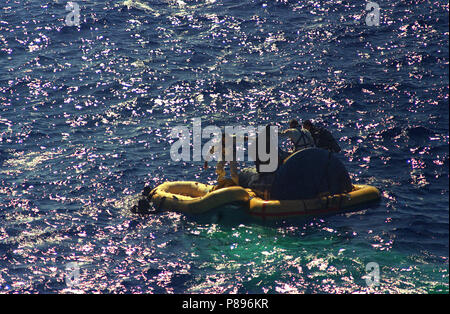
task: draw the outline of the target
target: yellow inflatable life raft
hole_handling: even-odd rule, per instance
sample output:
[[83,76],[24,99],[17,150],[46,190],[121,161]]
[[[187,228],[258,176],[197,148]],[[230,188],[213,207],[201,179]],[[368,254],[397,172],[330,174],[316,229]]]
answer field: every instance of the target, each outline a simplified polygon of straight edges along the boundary
[[378,189],[372,186],[366,185],[354,185],[354,189],[348,193],[339,194],[319,197],[311,199],[299,200],[265,200],[256,196],[252,190],[237,186],[228,187],[215,190],[214,186],[191,181],[178,181],[176,182],[167,182],[160,185],[151,191],[148,196],[150,201],[154,203],[159,209],[168,210],[178,210],[192,214],[199,214],[232,202],[239,202],[244,204],[248,214],[252,216],[264,219],[276,219],[293,217],[297,216],[320,215],[329,214],[335,212],[339,212],[367,203],[380,199],[380,193]]

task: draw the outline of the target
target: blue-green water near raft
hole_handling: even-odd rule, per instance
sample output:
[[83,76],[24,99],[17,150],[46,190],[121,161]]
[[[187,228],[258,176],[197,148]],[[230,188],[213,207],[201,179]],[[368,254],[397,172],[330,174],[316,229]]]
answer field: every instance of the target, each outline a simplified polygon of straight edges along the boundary
[[[57,293],[84,292],[141,293],[323,293],[356,292],[393,293],[449,293],[448,233],[449,229],[448,36],[449,4],[445,1],[376,1],[380,7],[380,26],[367,26],[364,1],[236,1],[232,0],[166,1],[79,1],[81,26],[65,26],[66,1],[6,1],[0,12],[0,293]],[[339,155],[356,183],[375,185],[382,193],[382,201],[357,211],[321,217],[273,222],[248,221],[237,206],[222,207],[201,218],[172,212],[142,217],[130,213],[130,205],[147,182],[155,185],[168,180],[193,180],[213,184],[215,179],[213,167],[203,172],[201,162],[175,162],[170,159],[170,129],[178,125],[192,126],[192,118],[201,118],[204,125],[264,125],[270,121],[285,124],[293,117],[320,120],[338,139],[343,150]],[[378,263],[380,271],[380,286],[368,286],[366,264]],[[80,275],[75,284],[67,278],[71,261],[78,265]]]

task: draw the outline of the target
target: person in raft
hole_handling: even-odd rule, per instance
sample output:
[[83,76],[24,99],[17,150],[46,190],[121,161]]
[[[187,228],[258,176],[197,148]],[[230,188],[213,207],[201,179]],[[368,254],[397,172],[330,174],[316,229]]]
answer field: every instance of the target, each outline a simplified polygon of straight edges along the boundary
[[296,119],[292,119],[289,123],[289,129],[286,130],[280,133],[280,137],[287,137],[291,140],[294,145],[294,150],[291,152],[293,153],[306,148],[315,147],[314,140],[310,132],[306,129],[300,126],[300,125]]
[[312,136],[314,140],[316,147],[325,149],[331,152],[337,153],[341,151],[341,149],[337,142],[330,132],[324,128],[313,124],[310,120],[307,120],[302,123],[304,129],[308,130]]
[[[239,174],[237,166],[236,155],[236,139],[233,135],[232,140],[233,140],[232,151],[232,157],[233,155],[232,161],[226,161],[225,157],[226,155],[225,134],[222,134],[221,144],[222,148],[222,153],[217,163],[216,167],[216,171],[215,171],[218,176],[217,181],[219,187],[225,183],[225,178],[226,174],[225,167],[227,162],[229,163],[230,172],[232,181],[235,185],[239,185]],[[208,163],[206,160],[204,163],[204,169],[206,170],[208,167]],[[214,147],[212,147],[209,153],[214,154]]]

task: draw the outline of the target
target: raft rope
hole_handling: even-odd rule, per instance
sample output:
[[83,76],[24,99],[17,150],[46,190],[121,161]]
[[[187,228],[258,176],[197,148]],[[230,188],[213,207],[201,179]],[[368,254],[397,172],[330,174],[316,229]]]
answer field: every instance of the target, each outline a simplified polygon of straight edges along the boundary
[[162,197],[160,202],[159,203],[157,208],[156,209],[155,213],[157,213],[161,212],[161,208],[163,204],[166,199],[166,197]]
[[307,213],[308,211],[308,210],[305,200],[302,200],[304,208],[304,212]]
[[[154,211],[153,211],[149,213],[156,214],[157,214],[161,212],[161,208],[163,204],[166,199],[166,197],[162,197],[158,205],[157,206]],[[151,190],[147,197],[149,203],[153,203],[152,200],[154,196],[156,193],[157,189],[155,188],[152,190]]]
[[156,192],[156,188],[154,189],[149,193],[148,197],[149,201],[151,201],[153,197]]

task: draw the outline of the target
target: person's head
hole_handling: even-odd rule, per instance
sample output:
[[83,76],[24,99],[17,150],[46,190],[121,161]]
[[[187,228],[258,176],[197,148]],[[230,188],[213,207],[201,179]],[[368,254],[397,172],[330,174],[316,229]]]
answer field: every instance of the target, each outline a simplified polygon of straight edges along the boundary
[[309,131],[310,131],[313,126],[312,122],[309,120],[305,120],[304,122],[303,120],[302,126],[303,124],[303,128]]
[[291,119],[293,120],[290,120],[289,124],[289,128],[297,128],[299,125],[298,121],[295,119]]

